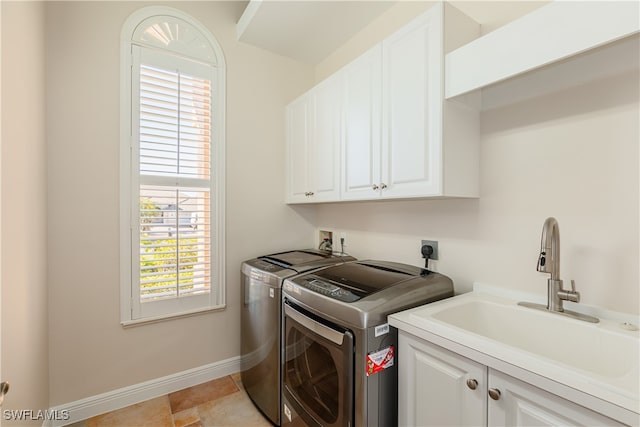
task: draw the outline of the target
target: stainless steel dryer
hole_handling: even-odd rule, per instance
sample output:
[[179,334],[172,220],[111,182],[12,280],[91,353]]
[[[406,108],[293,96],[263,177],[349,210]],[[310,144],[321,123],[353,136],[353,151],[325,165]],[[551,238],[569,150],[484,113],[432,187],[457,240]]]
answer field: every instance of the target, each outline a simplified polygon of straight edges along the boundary
[[281,377],[281,286],[284,279],[301,273],[356,259],[350,256],[309,249],[283,252],[264,256],[244,262],[241,267],[242,287],[241,330],[241,378],[245,389],[256,406],[276,425],[280,425],[281,393],[280,385]]
[[430,302],[453,296],[453,283],[447,276],[409,265],[377,261],[358,261],[330,267],[287,279],[283,285],[283,341],[284,347],[282,397],[282,426],[344,427],[397,426],[397,368],[396,363],[397,329],[388,325],[387,315]]

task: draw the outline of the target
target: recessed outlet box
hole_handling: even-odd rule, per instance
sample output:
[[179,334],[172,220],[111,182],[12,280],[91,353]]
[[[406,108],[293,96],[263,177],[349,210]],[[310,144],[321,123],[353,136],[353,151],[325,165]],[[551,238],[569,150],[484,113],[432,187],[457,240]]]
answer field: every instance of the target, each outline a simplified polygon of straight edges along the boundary
[[428,245],[432,247],[433,249],[433,253],[430,257],[431,260],[438,260],[438,241],[424,240],[421,241],[420,253],[422,253],[421,250],[424,245]]
[[[333,232],[331,231],[320,230],[319,233],[319,248],[327,250],[331,251],[334,243],[333,238]],[[328,246],[325,242],[325,240],[328,240]]]

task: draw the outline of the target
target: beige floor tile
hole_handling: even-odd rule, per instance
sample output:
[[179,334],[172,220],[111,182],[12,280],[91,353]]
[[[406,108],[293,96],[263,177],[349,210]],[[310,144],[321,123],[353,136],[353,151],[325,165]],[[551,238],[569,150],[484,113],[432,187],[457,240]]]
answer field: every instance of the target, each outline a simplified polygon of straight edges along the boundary
[[169,394],[169,400],[172,413],[176,413],[222,397],[232,393],[238,392],[238,388],[229,375],[224,377]]
[[200,418],[199,413],[197,407],[192,407],[194,408],[187,409],[173,414],[174,427],[185,427],[194,425],[200,422]]
[[254,427],[272,427],[271,423],[265,419],[261,413],[254,406],[247,395],[244,391],[241,391],[201,405],[198,408],[200,415],[201,422],[204,427],[225,426],[229,427],[233,426]]
[[271,423],[255,408],[242,386],[240,372],[231,375],[192,387],[167,395],[82,421],[73,425],[75,427],[183,427],[272,427]]
[[243,390],[244,388],[242,384],[241,375],[240,371],[236,373],[230,375],[233,380],[239,389]]
[[146,426],[153,427],[173,427],[171,412],[168,398],[166,395],[137,404],[132,405],[116,411],[111,412],[91,418],[86,421],[86,427],[142,427]]

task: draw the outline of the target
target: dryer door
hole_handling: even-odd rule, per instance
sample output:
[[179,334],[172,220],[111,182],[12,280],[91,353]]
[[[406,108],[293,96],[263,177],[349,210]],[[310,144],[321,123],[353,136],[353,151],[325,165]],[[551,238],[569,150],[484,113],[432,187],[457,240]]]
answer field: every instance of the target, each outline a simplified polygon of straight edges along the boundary
[[299,415],[308,426],[353,426],[353,412],[354,380],[353,373],[354,341],[352,332],[315,316],[285,299],[284,308],[284,338],[285,342],[284,359],[284,369],[282,426],[290,423],[296,425],[300,423],[292,414]]

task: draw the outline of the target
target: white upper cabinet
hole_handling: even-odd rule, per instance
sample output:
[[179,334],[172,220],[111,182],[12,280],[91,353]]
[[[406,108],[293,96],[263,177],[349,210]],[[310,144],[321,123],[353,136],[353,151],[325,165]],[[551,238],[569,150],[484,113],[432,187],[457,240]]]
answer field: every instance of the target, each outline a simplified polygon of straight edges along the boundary
[[378,187],[381,180],[380,169],[381,143],[381,93],[382,53],[381,46],[378,45],[350,64],[339,73],[345,81],[344,100],[344,138],[342,146],[342,199],[352,200],[378,198],[379,191]]
[[381,178],[380,185],[383,197],[406,197],[442,195],[441,169],[442,165],[442,70],[441,63],[443,52],[441,13],[435,8],[430,12],[401,29],[383,42],[383,112]]
[[[311,196],[293,196],[292,188],[308,193],[309,183],[301,185],[293,181],[302,179],[299,165],[289,164],[290,187],[288,199],[289,203],[324,201],[438,197],[478,197],[479,112],[465,104],[444,100],[444,49],[454,48],[478,36],[479,25],[450,5],[439,3],[431,8],[333,75],[330,79],[342,82],[340,120],[334,117],[321,125],[317,122],[310,132],[314,135],[329,131],[319,128],[340,125],[340,193],[322,199]],[[290,153],[300,150],[294,146],[306,143],[294,130],[301,125],[290,124],[288,143]],[[321,84],[304,95],[312,97],[325,83]]]
[[341,78],[333,78],[324,81],[315,91],[314,128],[314,137],[312,157],[310,164],[314,176],[313,187],[315,201],[335,201],[339,196],[340,164],[340,156],[341,126],[342,122],[341,111],[343,86]]
[[287,169],[287,202],[292,203],[308,201],[307,199],[311,190],[311,186],[307,163],[309,158],[310,144],[310,133],[309,122],[311,119],[310,107],[311,108],[311,95],[305,95],[290,104],[286,107],[286,135],[288,143],[287,146],[287,157],[286,161]]
[[438,14],[434,10],[404,27],[345,68],[345,131],[343,158],[342,200],[440,195],[441,139],[441,69],[438,65],[442,52],[442,42],[441,27]]
[[[345,135],[343,143],[341,200],[437,197],[478,197],[479,116],[476,110],[465,105],[444,100],[443,76],[445,45],[463,43],[479,34],[479,26],[456,9],[444,4],[438,4],[406,25],[339,72],[345,75]],[[453,42],[446,40],[453,33],[457,34]]]
[[337,77],[327,80],[286,107],[287,137],[287,190],[286,199],[287,203],[301,203],[331,201],[339,199],[341,113],[342,83]]

